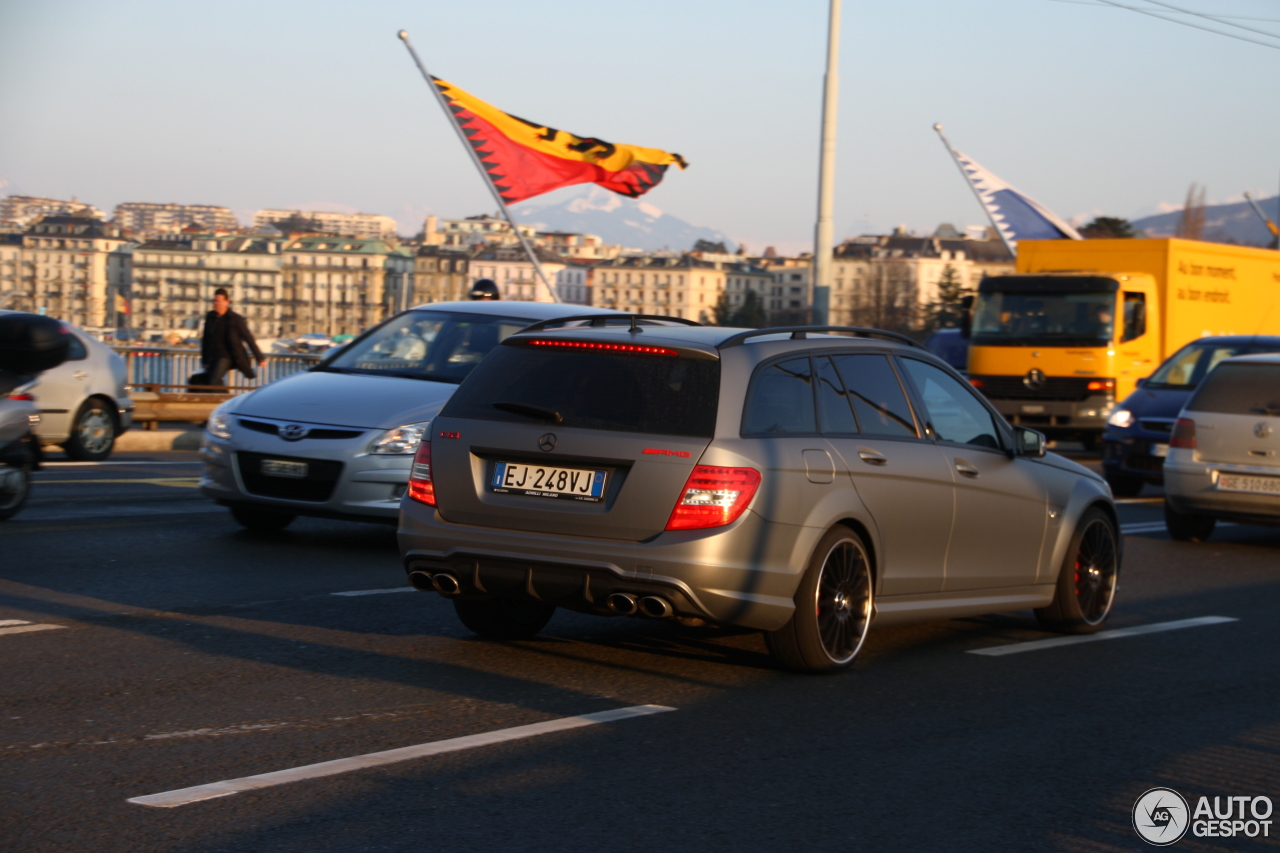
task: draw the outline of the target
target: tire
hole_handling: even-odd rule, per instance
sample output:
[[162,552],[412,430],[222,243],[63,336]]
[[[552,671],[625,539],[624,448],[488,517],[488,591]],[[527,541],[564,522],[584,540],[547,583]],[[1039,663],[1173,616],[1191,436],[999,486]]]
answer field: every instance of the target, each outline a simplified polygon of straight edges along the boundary
[[1112,519],[1102,510],[1094,508],[1084,512],[1073,534],[1057,580],[1055,597],[1049,606],[1035,610],[1036,618],[1045,629],[1063,633],[1082,634],[1097,632],[1106,621],[1114,603],[1120,565],[1118,536]]
[[230,512],[235,521],[247,530],[258,532],[277,532],[286,528],[296,519],[296,515],[257,508],[231,507]]
[[106,460],[113,450],[117,429],[112,413],[105,403],[97,399],[89,399],[81,406],[72,423],[69,437],[63,446],[68,456],[75,460],[96,462]]
[[1105,478],[1115,497],[1136,497],[1141,491],[1145,483],[1143,479],[1134,475],[1118,474],[1108,474]]
[[814,552],[794,598],[795,606],[792,617],[783,627],[764,636],[769,650],[784,667],[797,672],[820,673],[844,669],[852,664],[865,640],[873,613],[874,591],[872,568],[868,550],[860,536],[848,527],[837,526],[825,535]]
[[7,520],[13,516],[22,508],[26,501],[30,490],[30,478],[29,473],[25,468],[0,465],[0,521]]
[[502,640],[519,640],[532,638],[543,630],[553,615],[556,608],[541,602],[500,598],[483,599],[453,599],[455,610],[462,624],[476,634],[484,638]]
[[1194,542],[1202,542],[1208,539],[1216,526],[1216,519],[1212,516],[1189,513],[1182,513],[1173,509],[1166,500],[1164,507],[1164,513],[1166,529],[1172,539],[1179,541]]

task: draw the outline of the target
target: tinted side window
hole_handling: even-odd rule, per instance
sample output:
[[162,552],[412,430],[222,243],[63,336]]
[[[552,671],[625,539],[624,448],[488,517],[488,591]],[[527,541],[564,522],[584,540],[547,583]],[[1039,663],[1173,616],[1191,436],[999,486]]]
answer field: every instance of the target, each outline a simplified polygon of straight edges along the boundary
[[1280,365],[1231,363],[1223,365],[1212,372],[1186,406],[1186,410],[1227,414],[1280,416]]
[[817,433],[811,370],[808,356],[772,364],[757,373],[750,393],[742,431],[747,434]]
[[914,359],[901,359],[907,372],[919,391],[930,423],[935,433],[940,440],[996,449],[1001,447],[993,416],[968,388],[940,368]]
[[76,336],[72,333],[67,357],[67,361],[80,360],[87,358],[87,350],[83,342]]
[[858,427],[854,417],[848,393],[834,366],[828,357],[814,357],[817,379],[819,423],[821,432],[831,434],[852,434],[858,432]]
[[917,437],[913,419],[902,387],[886,356],[877,354],[838,355],[833,358],[852,402],[860,430],[863,434],[902,437]]

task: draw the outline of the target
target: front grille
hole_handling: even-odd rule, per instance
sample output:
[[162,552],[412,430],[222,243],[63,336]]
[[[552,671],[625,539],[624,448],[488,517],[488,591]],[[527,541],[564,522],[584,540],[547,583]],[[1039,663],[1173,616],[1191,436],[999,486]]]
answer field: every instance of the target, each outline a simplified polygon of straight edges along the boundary
[[1088,384],[1098,379],[1081,377],[1046,377],[1045,384],[1039,389],[1028,388],[1022,376],[974,376],[970,379],[981,380],[979,390],[990,399],[1018,399],[1072,401],[1082,401],[1099,392],[1088,391]]
[[1140,425],[1143,430],[1151,432],[1171,434],[1173,426],[1173,420],[1167,419],[1160,419],[1158,420],[1141,420]]
[[[260,496],[302,501],[323,502],[330,498],[338,482],[343,466],[341,462],[271,455],[239,451],[236,455],[242,481],[247,491]],[[261,462],[267,459],[306,463],[308,467],[307,477],[297,479],[264,475],[261,470]]]
[[[316,439],[345,439],[359,437],[364,430],[358,430],[318,427],[311,427],[303,438]],[[243,427],[250,430],[273,435],[279,435],[279,425],[275,423],[244,418],[239,418],[238,423]]]

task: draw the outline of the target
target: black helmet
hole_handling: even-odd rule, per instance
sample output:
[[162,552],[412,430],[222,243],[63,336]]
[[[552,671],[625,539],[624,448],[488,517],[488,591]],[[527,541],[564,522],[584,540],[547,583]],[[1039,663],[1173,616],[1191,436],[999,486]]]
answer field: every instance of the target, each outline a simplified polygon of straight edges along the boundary
[[501,298],[499,289],[496,283],[489,279],[481,279],[474,282],[469,293],[470,300],[498,300]]

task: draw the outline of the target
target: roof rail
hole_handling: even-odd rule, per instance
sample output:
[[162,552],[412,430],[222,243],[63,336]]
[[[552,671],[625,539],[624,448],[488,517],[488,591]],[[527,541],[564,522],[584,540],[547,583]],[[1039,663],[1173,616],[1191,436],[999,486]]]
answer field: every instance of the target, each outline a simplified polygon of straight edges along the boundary
[[641,331],[637,325],[644,320],[651,323],[664,322],[681,324],[689,326],[702,326],[698,322],[681,318],[658,315],[614,313],[572,316],[541,321],[520,330],[520,333],[541,331],[552,326],[577,321],[590,320],[590,327],[598,328],[610,325],[610,321],[630,322],[630,331]]
[[846,326],[788,326],[756,329],[734,335],[719,343],[718,350],[741,345],[751,338],[766,335],[791,333],[791,339],[806,339],[809,333],[844,332],[856,337],[867,338],[880,338],[924,349],[924,345],[903,334],[870,328]]

